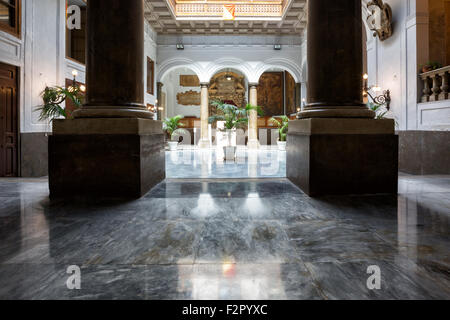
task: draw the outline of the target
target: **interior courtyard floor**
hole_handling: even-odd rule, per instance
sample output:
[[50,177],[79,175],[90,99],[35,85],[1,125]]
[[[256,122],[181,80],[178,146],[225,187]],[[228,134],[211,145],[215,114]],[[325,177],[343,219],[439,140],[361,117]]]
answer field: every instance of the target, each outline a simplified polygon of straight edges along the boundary
[[224,160],[224,152],[222,147],[213,147],[209,149],[200,149],[196,147],[188,145],[180,145],[177,151],[166,151],[166,178],[219,178],[223,179],[232,178],[286,178],[286,152],[278,150],[277,146],[262,146],[257,150],[249,150],[244,146],[238,146],[236,149],[236,156],[235,161]]
[[[450,176],[418,176],[400,175],[399,195],[350,196],[310,198],[285,179],[243,179],[166,180],[141,199],[132,201],[106,200],[48,200],[48,179],[0,179],[0,299],[438,299],[450,299]],[[81,268],[81,290],[69,290],[66,285],[69,275],[66,268],[74,264]],[[379,266],[381,273],[381,290],[368,290],[368,266]]]

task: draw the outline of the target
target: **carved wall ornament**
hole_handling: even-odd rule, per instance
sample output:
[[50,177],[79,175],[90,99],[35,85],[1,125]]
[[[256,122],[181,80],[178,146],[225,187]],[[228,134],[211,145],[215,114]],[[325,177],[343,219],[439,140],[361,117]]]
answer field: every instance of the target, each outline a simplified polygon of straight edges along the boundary
[[200,106],[201,104],[201,93],[196,91],[190,90],[190,91],[179,93],[177,95],[177,102],[179,105],[188,106]]
[[200,82],[198,76],[194,75],[180,75],[180,86],[185,87],[196,87],[200,86]]
[[[242,107],[246,105],[246,98],[245,77],[233,72],[222,72],[217,74],[211,79],[209,89],[209,97],[210,101],[217,100],[232,102],[237,106]],[[215,115],[217,111],[215,107],[210,104],[210,114]]]
[[374,31],[373,37],[379,36],[378,37],[382,42],[392,36],[393,32],[392,23],[392,10],[389,4],[383,2],[383,0],[372,0],[367,4],[370,14],[367,19],[368,25],[371,31]]

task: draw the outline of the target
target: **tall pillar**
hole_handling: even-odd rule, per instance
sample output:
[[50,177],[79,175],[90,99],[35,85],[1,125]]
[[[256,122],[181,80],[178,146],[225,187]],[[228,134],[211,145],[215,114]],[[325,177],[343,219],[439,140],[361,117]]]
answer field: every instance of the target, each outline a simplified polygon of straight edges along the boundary
[[298,118],[369,118],[373,119],[376,114],[364,105],[362,96],[363,88],[362,76],[363,72],[362,16],[361,1],[353,0],[339,0],[335,1],[323,0],[308,1],[307,54],[308,76],[307,104],[303,111],[299,113]]
[[157,82],[157,105],[158,109],[157,114],[157,118],[158,120],[162,120],[163,118],[163,112],[166,110],[160,110],[160,107],[163,106],[162,95],[162,88],[164,85],[163,83],[159,82]]
[[49,188],[51,197],[70,197],[74,196],[136,198],[145,194],[155,185],[165,179],[165,165],[164,136],[161,122],[152,120],[153,114],[144,107],[144,13],[143,0],[126,1],[120,0],[92,0],[88,2],[87,43],[87,95],[86,104],[74,113],[74,119],[53,120],[53,133],[49,138]]
[[[258,115],[256,110],[251,110],[249,113],[248,137],[248,141],[247,145],[249,149],[258,149],[260,145],[258,139]],[[258,106],[257,95],[257,88],[258,84],[250,83],[249,86],[250,87],[249,100],[250,105],[254,106]]]
[[87,86],[85,106],[74,113],[74,118],[102,117],[153,118],[153,114],[147,110],[144,101],[144,5],[142,0],[133,1],[111,0],[97,0],[88,2],[87,29],[87,44],[86,77]]
[[209,84],[207,83],[201,83],[201,137],[199,143],[199,147],[202,148],[210,148],[211,146],[211,142],[209,138],[209,93],[208,88]]
[[362,73],[363,68],[362,53],[362,19],[361,0],[308,0],[308,29],[307,33],[308,57],[308,74],[307,105],[298,115],[299,120],[290,121],[287,148],[287,177],[307,194],[312,196],[342,194],[396,193],[398,181],[398,138],[395,134],[395,123],[393,119],[375,119],[375,113],[367,108],[362,101]]

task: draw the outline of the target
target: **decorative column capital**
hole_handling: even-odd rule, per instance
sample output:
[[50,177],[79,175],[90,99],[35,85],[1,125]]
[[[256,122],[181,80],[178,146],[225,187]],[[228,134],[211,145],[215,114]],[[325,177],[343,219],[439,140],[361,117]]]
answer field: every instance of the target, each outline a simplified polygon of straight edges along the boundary
[[255,88],[256,89],[258,87],[259,83],[249,83],[249,88]]
[[205,82],[201,82],[203,83],[200,83],[201,88],[208,88],[209,87],[209,83]]

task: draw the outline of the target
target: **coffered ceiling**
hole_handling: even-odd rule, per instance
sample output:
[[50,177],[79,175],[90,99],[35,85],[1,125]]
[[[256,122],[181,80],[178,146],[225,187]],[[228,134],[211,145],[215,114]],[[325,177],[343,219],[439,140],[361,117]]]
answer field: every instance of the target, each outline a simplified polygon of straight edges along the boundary
[[[173,35],[216,35],[251,34],[260,35],[264,34],[281,35],[302,35],[306,27],[306,0],[256,0],[252,1],[232,0],[223,1],[217,0],[145,0],[145,16],[149,23],[158,34]],[[224,4],[236,4],[236,15],[235,20],[224,20],[222,13]]]

